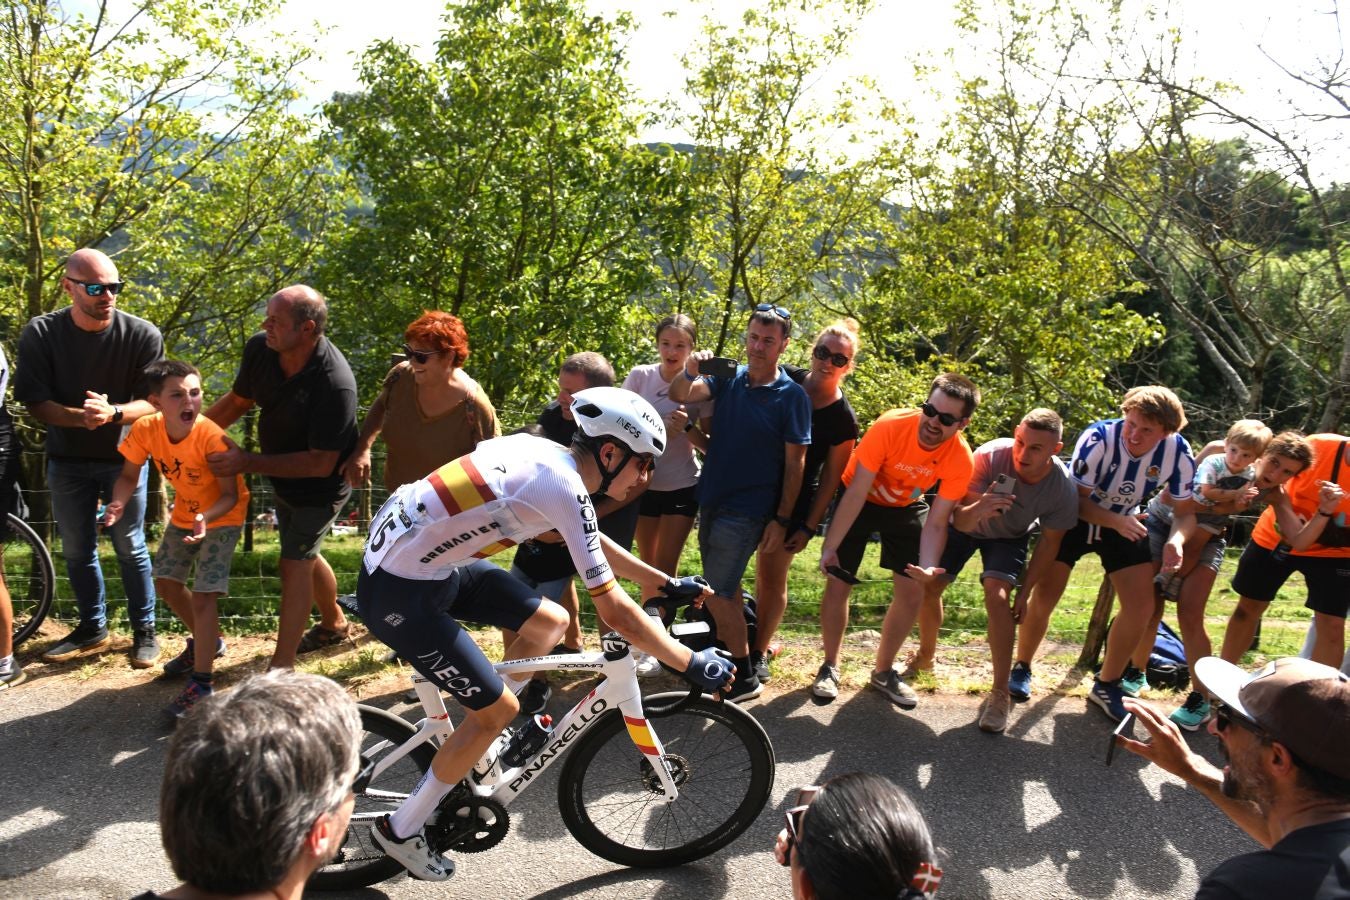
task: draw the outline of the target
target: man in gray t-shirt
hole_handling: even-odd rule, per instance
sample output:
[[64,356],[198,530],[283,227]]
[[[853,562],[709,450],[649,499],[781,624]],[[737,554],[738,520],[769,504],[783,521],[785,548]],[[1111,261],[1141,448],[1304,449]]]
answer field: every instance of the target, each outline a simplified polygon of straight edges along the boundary
[[[921,650],[913,665],[921,668],[924,648],[934,646],[942,617],[941,594],[978,549],[984,565],[981,576],[988,619],[988,632],[993,670],[993,688],[978,723],[982,730],[996,733],[1005,730],[1011,701],[1029,698],[1030,667],[1021,663],[1010,688],[1010,674],[1015,628],[1022,616],[1032,588],[1056,558],[1062,536],[1078,522],[1078,493],[1064,464],[1055,456],[1062,448],[1062,420],[1052,409],[1034,409],[1017,426],[1014,437],[990,441],[975,450],[973,475],[965,499],[954,508],[940,568],[946,572],[927,587],[920,619]],[[1039,525],[1041,534],[1028,565],[1026,559],[1030,538]],[[1021,587],[1014,593],[1025,567]]]

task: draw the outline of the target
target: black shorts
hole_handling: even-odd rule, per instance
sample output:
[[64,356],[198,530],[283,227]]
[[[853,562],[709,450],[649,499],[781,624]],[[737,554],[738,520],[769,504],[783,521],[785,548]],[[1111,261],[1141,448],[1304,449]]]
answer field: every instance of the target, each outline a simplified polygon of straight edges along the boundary
[[1138,541],[1129,541],[1113,529],[1089,524],[1080,520],[1077,525],[1066,533],[1062,541],[1056,561],[1072,566],[1083,556],[1089,553],[1095,553],[1099,556],[1105,573],[1109,574],[1140,564],[1151,564],[1152,560],[1149,540],[1145,538]]
[[677,515],[692,518],[697,514],[696,485],[665,491],[648,490],[639,500],[640,516],[655,517],[666,515]]
[[1261,547],[1254,541],[1250,541],[1241,555],[1236,572],[1232,580],[1232,590],[1241,597],[1264,603],[1270,602],[1291,574],[1298,572],[1303,575],[1307,586],[1306,608],[1343,619],[1350,610],[1350,558],[1288,555],[1284,560],[1277,560],[1272,551]]
[[837,550],[840,567],[856,574],[871,534],[878,531],[881,538],[880,565],[902,575],[909,564],[918,564],[920,536],[928,513],[928,505],[921,501],[902,507],[892,507],[866,502]]
[[453,569],[448,579],[435,581],[403,578],[379,569],[369,575],[362,566],[357,579],[357,602],[360,616],[372,633],[412,665],[418,672],[454,696],[468,709],[481,710],[497,702],[504,690],[504,682],[458,619],[519,631],[542,602],[534,590],[491,562],[481,560]]
[[982,566],[981,579],[994,578],[1016,586],[1025,565],[1030,535],[1015,539],[978,538],[958,530],[949,524],[943,555],[939,564],[946,571],[942,577],[949,582],[954,580],[976,551],[980,551]]

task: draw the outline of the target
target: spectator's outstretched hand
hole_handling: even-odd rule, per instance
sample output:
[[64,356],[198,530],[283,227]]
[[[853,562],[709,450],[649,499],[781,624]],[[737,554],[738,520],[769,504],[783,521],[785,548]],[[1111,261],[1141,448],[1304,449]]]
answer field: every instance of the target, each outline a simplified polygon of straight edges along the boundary
[[1126,698],[1123,703],[1127,711],[1134,713],[1136,720],[1150,734],[1150,740],[1145,742],[1118,735],[1117,742],[1126,749],[1148,760],[1168,772],[1185,779],[1196,773],[1198,757],[1190,749],[1177,726],[1150,704],[1136,699]]

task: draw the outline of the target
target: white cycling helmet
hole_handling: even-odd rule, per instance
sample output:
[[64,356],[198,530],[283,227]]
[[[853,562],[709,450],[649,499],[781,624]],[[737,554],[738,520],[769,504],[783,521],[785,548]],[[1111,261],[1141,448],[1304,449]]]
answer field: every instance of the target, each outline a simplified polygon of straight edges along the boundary
[[625,447],[632,453],[661,457],[666,445],[666,430],[661,417],[648,401],[632,391],[613,387],[594,387],[575,393],[570,407],[578,429],[578,436],[583,434],[590,439],[609,439]]

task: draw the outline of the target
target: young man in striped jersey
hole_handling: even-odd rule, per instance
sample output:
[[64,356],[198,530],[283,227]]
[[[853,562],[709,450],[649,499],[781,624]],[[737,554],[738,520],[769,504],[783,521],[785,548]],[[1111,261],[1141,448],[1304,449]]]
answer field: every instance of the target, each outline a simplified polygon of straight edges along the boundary
[[[1073,452],[1071,471],[1079,492],[1079,523],[1066,534],[1051,570],[1036,585],[1019,628],[1018,659],[1013,668],[1009,691],[1016,700],[1030,695],[1031,663],[1075,564],[1084,555],[1096,552],[1119,598],[1120,609],[1110,633],[1103,663],[1089,696],[1115,722],[1124,716],[1123,696],[1136,696],[1144,685],[1144,674],[1129,665],[1129,658],[1145,632],[1154,606],[1153,570],[1147,529],[1139,517],[1141,505],[1159,487],[1165,487],[1167,503],[1190,498],[1195,465],[1188,442],[1177,433],[1187,424],[1181,402],[1170,389],[1157,385],[1131,388],[1122,399],[1122,417],[1096,422],[1081,434]],[[1173,525],[1185,527],[1194,517],[1178,514]]]

